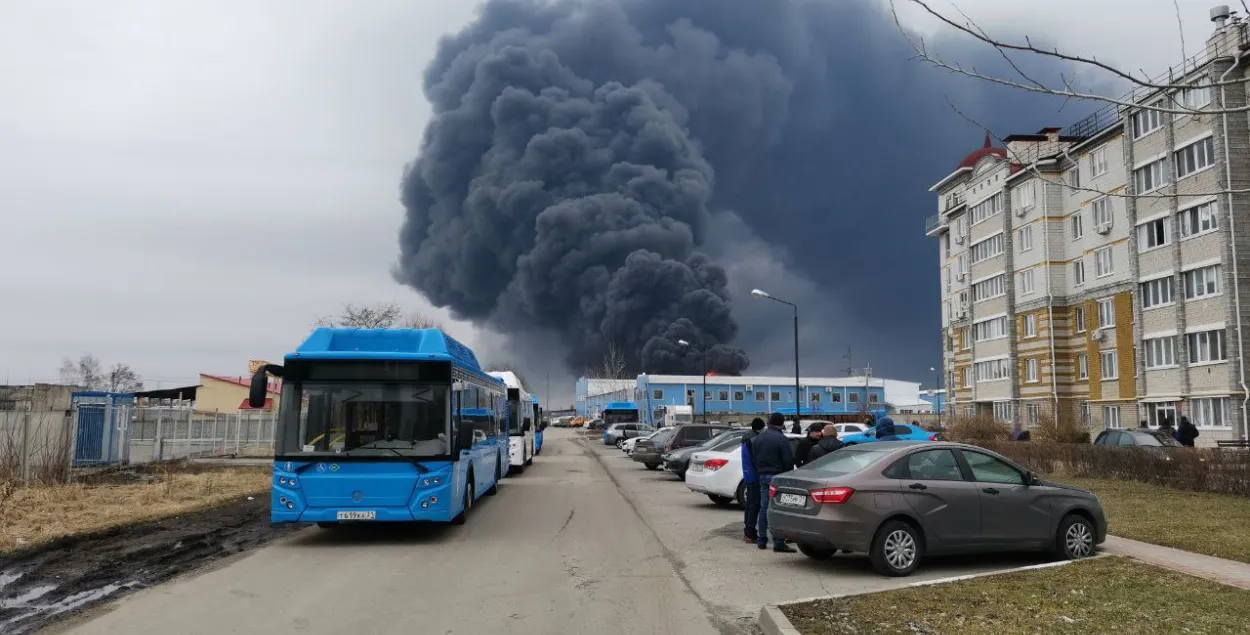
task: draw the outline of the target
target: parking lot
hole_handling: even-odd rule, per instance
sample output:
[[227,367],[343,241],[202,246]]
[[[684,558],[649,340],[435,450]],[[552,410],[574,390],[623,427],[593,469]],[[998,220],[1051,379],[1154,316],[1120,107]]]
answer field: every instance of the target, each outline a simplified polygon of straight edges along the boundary
[[904,578],[887,578],[875,572],[864,554],[840,554],[829,561],[816,562],[800,554],[777,554],[743,542],[743,512],[739,507],[719,508],[704,495],[691,492],[675,475],[662,471],[649,471],[615,447],[603,445],[601,436],[585,436],[587,446],[623,495],[639,513],[678,566],[678,573],[701,600],[727,621],[736,622],[755,618],[763,604],[858,591],[888,590],[921,581],[1022,566],[1046,561],[1042,555],[1006,555],[929,559],[915,575]]

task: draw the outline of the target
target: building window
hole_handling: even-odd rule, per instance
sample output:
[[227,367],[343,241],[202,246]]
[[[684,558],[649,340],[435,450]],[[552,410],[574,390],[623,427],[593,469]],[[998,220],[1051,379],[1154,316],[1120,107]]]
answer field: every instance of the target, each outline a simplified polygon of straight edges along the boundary
[[1083,260],[1075,260],[1072,264],[1074,286],[1082,286],[1085,282],[1086,277],[1085,268]]
[[1146,405],[1146,419],[1149,425],[1154,426],[1158,426],[1166,420],[1175,424],[1176,416],[1176,402],[1160,402]]
[[1079,211],[1071,216],[1070,221],[1070,229],[1073,242],[1074,241],[1084,237],[1083,217],[1083,213]]
[[772,401],[776,402],[781,400],[780,393],[779,391],[772,391],[771,394],[771,401]]
[[1001,213],[1003,200],[1001,192],[972,207],[970,213],[972,220],[972,225],[975,225]]
[[1170,305],[1174,302],[1174,286],[1173,277],[1170,276],[1140,283],[1140,297],[1143,310]]
[[728,401],[729,397],[729,391],[723,390],[718,391],[718,401]]
[[976,342],[982,342],[1006,338],[1009,324],[1007,316],[1001,316],[973,323],[973,337]]
[[1004,236],[1000,233],[974,244],[970,248],[970,257],[973,264],[978,263],[999,255],[1003,253],[1004,249]]
[[1026,425],[1033,427],[1035,427],[1039,425],[1041,414],[1041,404],[1037,403],[1027,403],[1025,405]]
[[1116,349],[1111,349],[1100,352],[1101,376],[1101,380],[1114,380],[1118,378],[1118,354]]
[[1145,339],[1141,342],[1145,350],[1145,368],[1163,368],[1176,366],[1175,347],[1175,337],[1169,336],[1157,338]]
[[709,402],[712,398],[712,393],[709,389],[705,391],[704,400]]
[[1139,252],[1144,252],[1170,244],[1168,226],[1166,219],[1157,219],[1138,226],[1138,234]]
[[1214,265],[1182,272],[1186,300],[1200,299],[1219,295],[1221,288],[1221,275],[1222,269],[1221,265]]
[[993,403],[993,414],[996,421],[1003,422],[1012,422],[1012,404],[1008,401],[1001,401]]
[[1026,362],[1026,382],[1035,383],[1040,381],[1038,359],[1028,359]]
[[1114,267],[1112,246],[1107,246],[1094,251],[1095,264],[1095,272],[1096,278],[1105,277],[1114,274]]
[[1097,301],[1097,308],[1099,328],[1111,328],[1115,326],[1115,321],[1114,298],[1105,298]]
[[1069,187],[1074,188],[1079,188],[1081,185],[1079,170],[1079,168],[1075,167],[1067,171],[1065,179]]
[[1174,153],[1177,179],[1182,178],[1212,166],[1215,162],[1213,137],[1208,137],[1181,148]]
[[994,360],[975,362],[973,366],[975,381],[980,382],[1008,379],[1010,376],[1010,363],[1008,359],[996,359]]
[[1018,240],[1021,252],[1029,251],[1033,248],[1032,231],[1032,225],[1025,225],[1018,232]]
[[1091,423],[1091,406],[1087,403],[1082,403],[1080,406],[1080,410],[1081,422],[1084,427],[1089,427]]
[[1035,182],[1031,181],[1021,186],[1016,188],[1012,191],[1014,203],[1017,209],[1026,210],[1035,206]]
[[1109,229],[1113,224],[1113,210],[1110,197],[1104,197],[1094,201],[1092,205],[1093,213],[1093,221],[1096,229],[1101,230]]
[[1078,306],[1075,310],[1075,314],[1074,319],[1076,323],[1076,333],[1082,333],[1086,331],[1085,316],[1085,312],[1084,307]]
[[849,402],[852,403],[859,403],[859,394],[857,393],[850,393],[849,396]]
[[743,391],[734,391],[734,401],[745,401],[745,396]]
[[1121,428],[1120,411],[1119,406],[1104,406],[1102,409],[1104,426],[1108,428]]
[[1089,169],[1092,176],[1097,177],[1107,172],[1108,167],[1106,157],[1106,146],[1095,149],[1089,156]]
[[664,400],[664,391],[661,389],[652,389],[652,398],[655,400]]
[[841,403],[841,394],[837,392],[833,392],[835,393],[831,393],[830,400],[831,403]]
[[1166,157],[1133,170],[1133,181],[1137,195],[1148,193],[1168,184],[1169,176],[1168,162]]
[[1005,295],[1005,276],[1001,274],[974,284],[972,288],[973,301],[978,302],[998,297]]
[[966,351],[970,350],[970,346],[971,340],[970,335],[971,331],[970,327],[964,327],[960,329],[961,335],[961,350]]
[[1224,330],[1219,329],[1186,334],[1189,364],[1212,363],[1226,361]]
[[[1142,109],[1135,112],[1131,115],[1131,123],[1134,139],[1137,139],[1159,129],[1162,125],[1161,118],[1161,114],[1159,110]],[[1164,101],[1160,100],[1151,105],[1157,107],[1162,107]]]
[[754,394],[754,398],[756,402],[761,402],[765,401],[765,393],[762,391],[756,391]]
[[872,393],[868,395],[868,402],[871,404],[875,404],[879,402],[879,397],[877,393]]
[[1077,376],[1079,380],[1088,380],[1088,359],[1086,354],[1079,354],[1077,357]]
[[694,405],[695,395],[696,394],[694,390],[686,390],[686,401],[687,405]]
[[1229,398],[1201,398],[1190,400],[1189,412],[1191,421],[1195,426],[1203,428],[1224,428],[1231,427],[1231,421],[1228,415]]
[[1025,332],[1024,337],[1029,338],[1037,337],[1036,320],[1036,314],[1028,314],[1024,316],[1024,330]]
[[[1211,100],[1211,95],[1209,87],[1192,87],[1179,91],[1174,97],[1175,103],[1184,109],[1193,110],[1201,110],[1210,104]],[[1174,113],[1174,118],[1180,118],[1188,115],[1188,113]]]
[[1026,295],[1034,293],[1035,289],[1034,282],[1034,269],[1030,269],[1019,273],[1019,279],[1021,291],[1021,295]]
[[963,369],[962,376],[963,380],[962,385],[964,388],[968,388],[972,387],[973,383],[973,371],[972,367],[966,367]]
[[1187,238],[1208,233],[1218,229],[1218,202],[1211,201],[1179,212],[1180,234],[1182,238]]

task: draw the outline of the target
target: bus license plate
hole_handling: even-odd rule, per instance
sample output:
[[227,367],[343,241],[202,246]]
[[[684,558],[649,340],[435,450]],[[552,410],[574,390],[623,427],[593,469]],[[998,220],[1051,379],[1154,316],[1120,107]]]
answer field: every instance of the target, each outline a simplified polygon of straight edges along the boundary
[[794,506],[805,506],[806,500],[806,496],[798,494],[782,493],[778,497],[778,502],[785,505]]
[[376,519],[376,511],[339,511],[337,514],[337,520],[372,520]]

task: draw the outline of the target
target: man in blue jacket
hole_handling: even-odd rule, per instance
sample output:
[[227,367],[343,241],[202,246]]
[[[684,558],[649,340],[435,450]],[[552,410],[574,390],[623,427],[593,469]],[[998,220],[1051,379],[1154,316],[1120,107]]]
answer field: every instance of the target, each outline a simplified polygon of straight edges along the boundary
[[[767,549],[767,514],[769,502],[769,488],[774,476],[794,469],[794,457],[790,442],[783,432],[785,421],[780,413],[772,413],[769,418],[766,429],[753,440],[751,449],[756,475],[759,482],[760,504],[758,523],[757,545],[759,549]],[[773,548],[776,553],[792,553],[796,550],[786,545],[785,540],[773,535]]]
[[741,454],[744,488],[744,504],[745,508],[744,521],[744,541],[750,543],[756,543],[758,539],[757,529],[760,504],[760,492],[751,449],[753,440],[761,433],[765,426],[764,420],[758,417],[751,420],[751,433],[744,437],[741,446]]

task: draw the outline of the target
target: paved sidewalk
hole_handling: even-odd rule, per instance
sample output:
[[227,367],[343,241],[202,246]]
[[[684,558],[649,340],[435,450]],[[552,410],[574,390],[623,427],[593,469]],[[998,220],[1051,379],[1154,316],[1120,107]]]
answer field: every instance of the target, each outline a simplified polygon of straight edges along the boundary
[[1250,564],[1208,556],[1114,536],[1108,536],[1101,549],[1106,553],[1134,559],[1146,563],[1177,571],[1224,584],[1250,590]]

